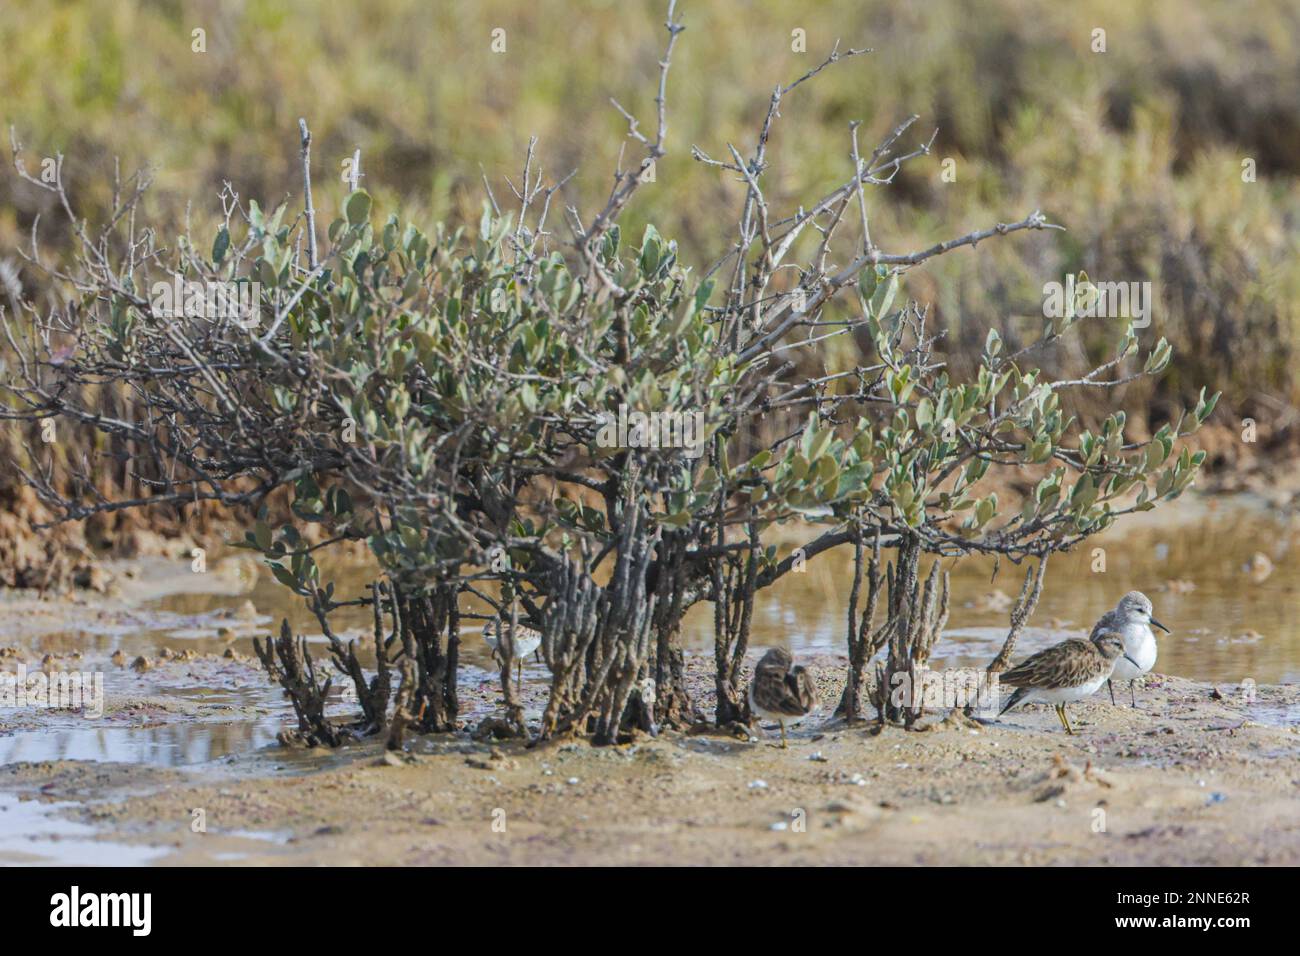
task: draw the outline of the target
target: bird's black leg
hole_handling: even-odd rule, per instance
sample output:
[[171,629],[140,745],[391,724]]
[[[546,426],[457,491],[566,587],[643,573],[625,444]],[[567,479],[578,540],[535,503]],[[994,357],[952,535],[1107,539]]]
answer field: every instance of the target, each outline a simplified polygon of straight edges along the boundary
[[1136,705],[1135,688],[1136,680],[1130,680],[1131,702],[1131,706],[1136,709]]
[[1115,697],[1113,689],[1113,681],[1108,678],[1107,680],[1107,684],[1113,706],[1116,705]]

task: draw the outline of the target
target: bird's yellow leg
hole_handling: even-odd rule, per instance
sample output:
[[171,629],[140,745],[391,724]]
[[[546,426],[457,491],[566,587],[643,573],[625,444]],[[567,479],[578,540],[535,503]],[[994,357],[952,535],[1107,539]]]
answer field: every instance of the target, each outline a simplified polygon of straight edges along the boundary
[[1058,718],[1058,722],[1064,727],[1065,723],[1062,706],[1058,704],[1059,705],[1054,705],[1054,712]]
[[781,733],[781,745],[783,749],[787,749],[787,742],[784,724],[783,720],[779,720],[779,724]]
[[1075,735],[1071,725],[1068,719],[1068,715],[1063,704],[1060,709],[1063,722],[1066,730],[1069,735]]

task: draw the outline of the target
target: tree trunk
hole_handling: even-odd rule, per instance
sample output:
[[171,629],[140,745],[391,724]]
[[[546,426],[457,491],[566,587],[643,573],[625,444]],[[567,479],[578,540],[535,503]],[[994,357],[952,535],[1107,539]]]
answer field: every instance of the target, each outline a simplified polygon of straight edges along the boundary
[[656,590],[656,611],[653,629],[656,635],[656,644],[653,659],[653,698],[650,702],[654,728],[667,727],[684,730],[703,719],[686,689],[684,652],[680,646],[681,620],[684,613],[683,600],[685,585],[685,542],[668,535],[660,546],[658,563],[659,573]]
[[855,538],[854,567],[854,580],[851,590],[847,626],[848,663],[845,688],[834,715],[852,721],[862,718],[867,689],[865,672],[867,662],[879,647],[873,640],[872,626],[876,612],[881,583],[880,564],[880,534],[877,528],[874,539],[872,556],[868,569],[868,592],[866,606],[859,621],[856,614],[862,576],[863,544],[860,532]]
[[[418,718],[416,725],[421,732],[450,732],[456,729],[459,706],[457,692],[459,637],[459,615],[456,600],[456,588],[446,585],[438,585],[431,590],[413,594],[403,594],[399,602],[402,610],[403,645],[416,662],[417,674],[414,708]],[[444,630],[448,634],[445,649],[442,638]]]

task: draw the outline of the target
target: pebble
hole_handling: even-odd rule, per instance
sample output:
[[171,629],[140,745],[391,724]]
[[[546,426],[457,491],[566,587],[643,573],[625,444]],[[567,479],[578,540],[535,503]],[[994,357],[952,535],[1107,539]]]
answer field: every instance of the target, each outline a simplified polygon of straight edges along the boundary
[[750,781],[747,786],[749,790],[760,790],[767,789],[768,785],[764,780],[756,779],[757,780]]

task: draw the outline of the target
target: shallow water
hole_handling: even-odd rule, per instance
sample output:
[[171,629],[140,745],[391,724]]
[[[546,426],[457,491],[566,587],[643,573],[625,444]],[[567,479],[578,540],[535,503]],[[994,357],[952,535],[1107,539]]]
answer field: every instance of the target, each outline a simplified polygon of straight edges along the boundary
[[[1053,556],[1038,612],[1020,640],[1017,657],[1059,640],[1063,632],[1082,633],[1129,588],[1143,589],[1154,600],[1157,617],[1174,631],[1160,638],[1159,672],[1235,685],[1249,678],[1261,684],[1300,681],[1300,620],[1290,612],[1300,586],[1300,568],[1287,559],[1300,530],[1289,516],[1273,512],[1257,500],[1242,498],[1223,503],[1185,498],[1160,521],[1129,522],[1073,553]],[[166,713],[155,719],[88,720],[75,715],[29,711],[0,741],[0,764],[55,759],[80,759],[197,767],[254,752],[273,743],[278,730],[294,721],[280,690],[244,667],[163,668],[140,675],[107,664],[113,651],[154,657],[163,646],[220,655],[228,646],[251,655],[251,633],[265,633],[282,616],[289,616],[297,632],[312,633],[313,620],[296,599],[264,574],[249,594],[174,593],[149,602],[124,623],[104,623],[27,638],[24,642],[37,654],[81,652],[80,670],[104,670],[106,695],[160,698],[217,705],[200,718]],[[806,573],[792,573],[759,597],[751,642],[755,647],[782,644],[798,650],[842,651],[851,570],[844,551],[809,562]],[[949,623],[934,652],[935,667],[982,666],[998,649],[1006,633],[1008,610],[989,592],[1018,593],[1023,571],[1005,562],[994,579],[992,560],[969,559],[951,564],[952,596]],[[487,651],[476,635],[477,625],[466,624],[462,679],[466,713],[489,706],[497,691]],[[688,615],[684,636],[689,647],[708,650],[712,641],[712,609],[701,604]],[[231,612],[250,598],[260,614],[255,627],[218,637]],[[335,622],[341,633],[366,640],[370,619],[364,610]],[[1267,576],[1242,570],[1261,551],[1274,568]],[[525,684],[537,684],[546,673],[543,664],[525,662]],[[368,579],[367,570],[353,567],[337,575],[342,582]],[[1093,573],[1093,547],[1105,548],[1105,573]],[[355,706],[338,691],[346,682],[336,681],[336,706],[341,714]],[[296,763],[275,757],[264,770]]]
[[22,731],[0,738],[0,765],[26,761],[87,760],[144,764],[168,767],[198,765],[229,755],[245,753],[274,743],[278,732],[293,716],[286,714],[254,720],[243,720],[226,723],[206,722],[181,722],[148,727],[103,727],[86,720],[87,727],[49,728]]
[[[1063,633],[1083,633],[1129,589],[1143,590],[1154,602],[1156,617],[1173,631],[1161,635],[1158,671],[1200,680],[1238,683],[1249,678],[1261,684],[1300,682],[1300,615],[1293,613],[1300,591],[1300,565],[1289,559],[1300,537],[1300,518],[1275,510],[1257,497],[1214,498],[1186,497],[1160,510],[1132,517],[1073,551],[1052,556],[1041,601],[1017,647],[1026,653],[1061,639]],[[791,573],[758,597],[753,624],[754,646],[782,644],[796,650],[843,650],[852,554],[844,548],[810,561],[805,573]],[[949,624],[933,652],[936,665],[959,666],[984,664],[998,650],[1007,631],[1010,600],[1019,593],[1025,568],[1003,561],[997,571],[991,558],[976,557],[945,563],[952,577]],[[250,596],[262,614],[276,621],[287,615],[296,628],[311,633],[314,623],[297,600],[264,575]],[[687,616],[684,635],[688,647],[712,649],[712,608],[700,603]],[[241,600],[190,594],[165,598],[159,606],[178,613],[203,613]],[[487,651],[476,636],[477,624],[466,624],[462,657],[481,668],[491,667]],[[370,618],[364,612],[342,622],[364,637]],[[1260,553],[1273,568],[1267,575],[1243,570]],[[1105,549],[1105,572],[1093,572],[1095,547]],[[539,665],[528,662],[524,673],[543,673]],[[799,541],[815,538],[815,528]]]
[[[1111,530],[1073,552],[1052,556],[1038,610],[1018,642],[1016,657],[1060,640],[1063,632],[1085,634],[1098,617],[1130,589],[1142,590],[1153,600],[1156,617],[1173,632],[1159,635],[1160,653],[1156,671],[1200,680],[1239,683],[1249,678],[1259,684],[1300,682],[1300,616],[1295,613],[1300,586],[1300,566],[1290,559],[1300,528],[1292,517],[1272,510],[1256,499],[1244,497],[1215,503],[1202,499],[1183,499],[1160,521],[1142,519],[1159,515],[1157,510]],[[803,574],[791,573],[758,599],[754,617],[754,645],[784,644],[794,649],[843,650],[851,572],[850,555],[833,563],[814,559]],[[987,595],[996,590],[1013,599],[1019,592],[1025,570],[1004,561],[995,579],[992,559],[971,558],[949,563],[952,593],[948,624],[933,654],[935,666],[981,666],[997,652],[1007,632],[1009,608],[990,609]],[[687,620],[691,640],[698,646],[712,646],[711,609],[695,607]],[[1242,568],[1261,552],[1274,569],[1259,581]],[[1105,549],[1105,573],[1092,572],[1094,547]]]
[[10,794],[0,793],[0,865],[124,866],[147,864],[166,854],[166,848],[112,842],[95,838],[100,831],[93,826],[68,819],[63,811],[82,808],[75,804],[22,800]]

